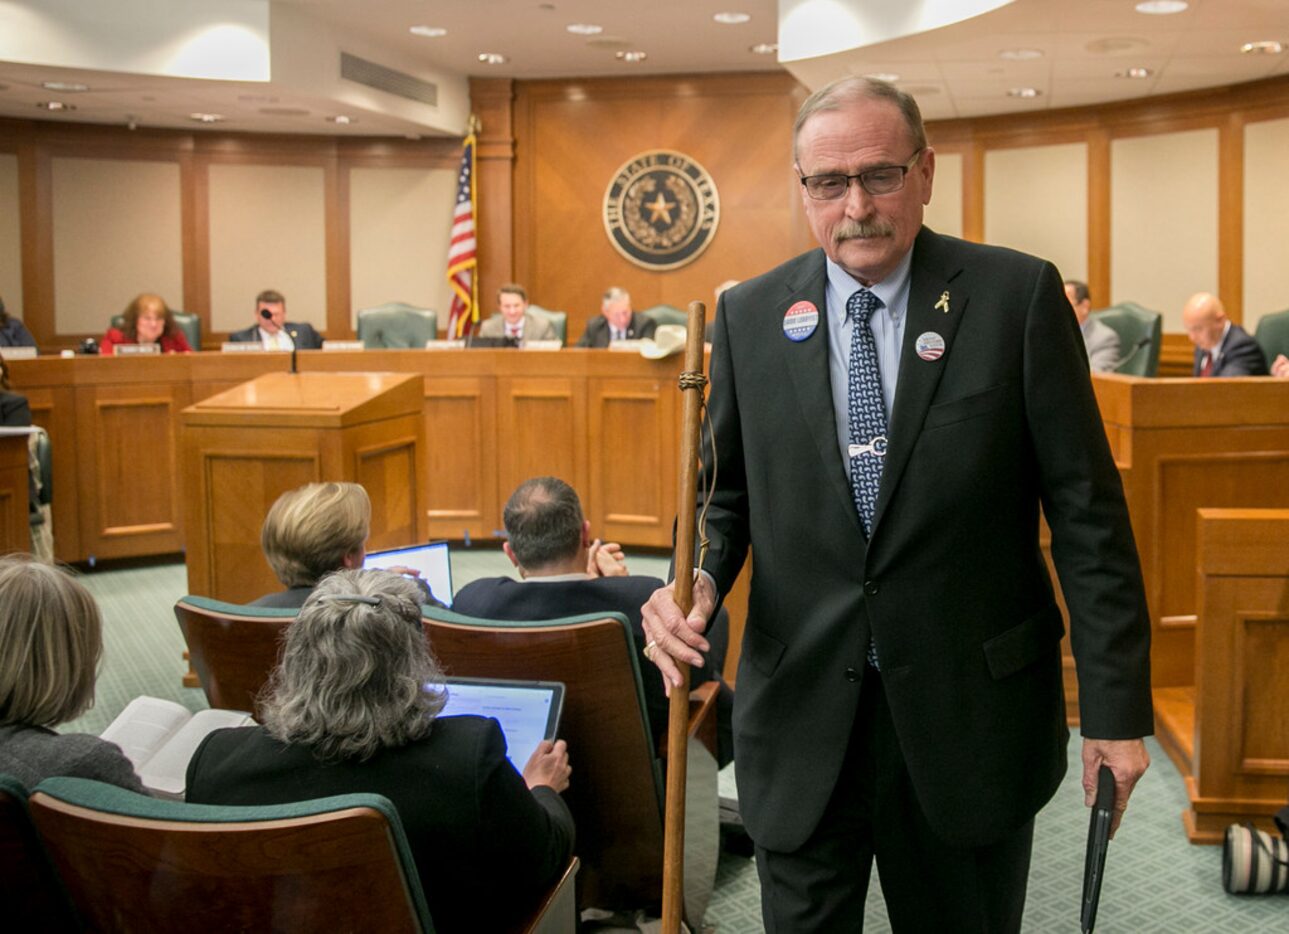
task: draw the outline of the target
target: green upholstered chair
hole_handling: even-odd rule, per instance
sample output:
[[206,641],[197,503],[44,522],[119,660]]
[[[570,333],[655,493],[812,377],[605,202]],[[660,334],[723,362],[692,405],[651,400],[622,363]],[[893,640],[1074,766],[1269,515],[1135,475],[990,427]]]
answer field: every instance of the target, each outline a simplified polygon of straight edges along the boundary
[[1269,368],[1279,354],[1283,354],[1289,357],[1289,310],[1263,315],[1259,321],[1255,333],[1255,338],[1261,347]]
[[658,326],[667,325],[678,325],[682,327],[687,327],[688,317],[685,311],[667,304],[659,304],[640,312],[645,316],[655,321]]
[[[646,722],[641,672],[631,630],[621,613],[594,614],[545,621],[517,622],[478,619],[427,606],[421,611],[429,642],[449,676],[559,681],[567,685],[559,732],[573,752],[575,775],[565,796],[577,824],[577,852],[583,863],[577,899],[581,908],[631,909],[657,905],[661,897],[664,788],[660,761]],[[692,694],[687,764],[684,875],[684,913],[691,930],[699,930],[714,883],[719,843],[715,760],[708,744],[714,737],[716,684],[704,684]]]
[[298,609],[257,607],[235,604],[192,595],[180,599],[174,606],[175,617],[187,643],[190,661],[211,707],[255,712],[258,720],[257,701],[261,690],[278,662],[284,631],[298,614]]
[[75,921],[71,904],[61,886],[30,818],[26,788],[10,775],[0,774],[0,902],[3,906],[4,927],[14,931],[71,932],[81,930]]
[[88,930],[237,932],[241,931],[334,931],[433,932],[434,927],[399,815],[389,799],[373,794],[350,794],[275,806],[212,806],[157,799],[87,779],[59,777],[44,780],[28,799],[32,820],[71,899]]
[[427,341],[438,339],[437,314],[434,310],[417,307],[399,302],[391,302],[376,307],[360,310],[358,316],[357,336],[367,349],[378,348],[424,348]]
[[[201,349],[201,320],[198,315],[171,308],[171,313],[176,325],[183,333],[192,350],[197,351]],[[124,324],[124,315],[118,314],[111,318],[110,327],[121,329]]]
[[527,309],[530,313],[551,323],[562,344],[567,345],[567,326],[568,314],[564,311],[549,310],[535,304],[530,303]]
[[1131,302],[1122,302],[1109,308],[1091,313],[1092,317],[1114,330],[1119,338],[1121,360],[1115,372],[1131,375],[1151,377],[1157,376],[1162,335],[1162,316]]

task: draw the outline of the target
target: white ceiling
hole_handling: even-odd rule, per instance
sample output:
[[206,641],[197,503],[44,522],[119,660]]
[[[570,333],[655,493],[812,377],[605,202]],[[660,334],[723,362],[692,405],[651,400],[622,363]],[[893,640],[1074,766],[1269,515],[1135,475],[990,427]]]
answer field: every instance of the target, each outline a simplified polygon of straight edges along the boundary
[[[1274,39],[1289,45],[1289,0],[1191,0],[1188,11],[1167,17],[1136,13],[1133,0],[1019,0],[978,18],[924,33],[816,59],[779,64],[774,55],[753,55],[750,46],[777,41],[779,0],[432,0],[273,0],[277,21],[316,21],[345,48],[351,42],[364,57],[459,90],[466,75],[527,79],[787,70],[811,88],[846,73],[892,72],[917,97],[928,120],[1086,105],[1245,82],[1289,73],[1289,55],[1241,55],[1244,42]],[[194,129],[189,113],[204,111],[225,115],[221,128],[258,132],[332,133],[342,135],[434,135],[452,131],[416,119],[381,91],[346,96],[293,83],[194,80],[0,62],[0,116]],[[90,84],[87,93],[56,93],[40,86],[51,79]],[[749,23],[719,25],[712,14],[730,9],[751,14]],[[998,53],[1019,47],[1044,53],[1034,61],[1006,61]],[[36,105],[57,96],[77,109],[54,116]],[[571,22],[602,25],[599,36],[576,36],[565,30]],[[408,32],[413,24],[446,28],[443,38],[421,38]],[[495,67],[478,62],[480,52],[501,52],[509,61]],[[647,60],[629,65],[615,55],[628,49],[647,52]],[[1041,93],[1031,100],[1007,96],[1008,89],[1031,86]],[[358,121],[344,128],[323,119],[343,111]],[[1147,79],[1116,77],[1131,66],[1151,69]],[[869,0],[818,0],[857,8]],[[0,31],[9,8],[20,4],[0,2]],[[320,48],[319,57],[334,58],[334,47]]]

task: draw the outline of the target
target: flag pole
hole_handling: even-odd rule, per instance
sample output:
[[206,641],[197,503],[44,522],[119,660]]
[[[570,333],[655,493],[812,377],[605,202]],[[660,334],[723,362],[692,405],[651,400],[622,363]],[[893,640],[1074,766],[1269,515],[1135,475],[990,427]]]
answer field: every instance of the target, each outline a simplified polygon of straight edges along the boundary
[[[675,600],[682,613],[688,614],[693,605],[696,508],[702,405],[706,382],[703,370],[705,307],[703,301],[689,303],[684,368],[680,378],[682,397],[682,432],[676,542],[674,557]],[[683,911],[683,871],[685,799],[687,768],[689,706],[689,665],[677,659],[675,663],[681,674],[682,687],[672,687],[669,704],[664,830],[663,894],[661,928],[663,934],[679,934]]]

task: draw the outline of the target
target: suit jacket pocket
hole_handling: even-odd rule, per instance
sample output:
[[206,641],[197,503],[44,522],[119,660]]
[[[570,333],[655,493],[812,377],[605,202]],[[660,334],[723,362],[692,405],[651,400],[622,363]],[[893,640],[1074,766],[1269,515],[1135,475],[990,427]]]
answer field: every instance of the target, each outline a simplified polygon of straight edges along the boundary
[[933,405],[928,409],[923,426],[924,431],[984,415],[1001,405],[1010,391],[1010,384],[1000,384],[961,398]]
[[1023,669],[1041,657],[1059,642],[1064,632],[1064,627],[1060,612],[1056,605],[1052,604],[1015,626],[989,639],[982,645],[990,673],[995,680],[1000,680]]
[[783,643],[752,626],[747,626],[743,633],[741,647],[741,657],[744,658],[764,676],[768,678],[773,676],[786,649]]

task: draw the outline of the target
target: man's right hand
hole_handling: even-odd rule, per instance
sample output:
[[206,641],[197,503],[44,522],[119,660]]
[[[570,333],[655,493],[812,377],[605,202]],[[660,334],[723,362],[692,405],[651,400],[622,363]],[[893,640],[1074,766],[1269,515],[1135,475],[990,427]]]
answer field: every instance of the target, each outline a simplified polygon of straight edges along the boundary
[[530,791],[539,786],[548,786],[561,793],[568,788],[571,769],[569,763],[566,743],[563,739],[553,742],[546,740],[540,742],[525,766],[523,772],[523,777]]
[[704,659],[702,654],[711,649],[703,634],[716,604],[716,594],[711,579],[700,572],[696,577],[693,589],[693,607],[686,618],[675,601],[674,581],[654,592],[642,609],[642,623],[646,641],[646,655],[660,670],[668,697],[672,686],[681,687],[682,681],[676,660],[682,661],[693,667],[702,666]]

